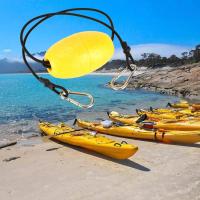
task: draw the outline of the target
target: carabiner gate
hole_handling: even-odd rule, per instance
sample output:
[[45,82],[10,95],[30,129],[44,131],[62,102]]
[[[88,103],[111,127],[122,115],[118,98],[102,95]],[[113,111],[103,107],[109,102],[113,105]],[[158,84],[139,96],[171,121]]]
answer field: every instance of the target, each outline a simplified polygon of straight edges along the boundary
[[[131,71],[127,68],[126,68],[118,73],[119,74],[114,77],[113,78],[110,83],[111,88],[115,90],[122,90],[126,88],[130,81],[130,80],[133,76],[136,70],[136,65],[132,64],[130,65],[133,70]],[[124,83],[120,85],[121,84],[117,84],[116,86],[116,81],[122,76],[124,72],[128,71],[128,70],[130,71],[130,75],[128,77],[124,82]]]
[[[66,95],[67,94],[63,91],[60,93],[61,99],[65,100],[79,107],[86,109],[92,107],[94,104],[94,100],[93,96],[87,93],[76,92],[70,91],[68,89],[68,94]],[[79,102],[69,97],[70,94],[75,95],[85,96],[89,98],[88,99],[91,101],[87,104],[82,104]]]

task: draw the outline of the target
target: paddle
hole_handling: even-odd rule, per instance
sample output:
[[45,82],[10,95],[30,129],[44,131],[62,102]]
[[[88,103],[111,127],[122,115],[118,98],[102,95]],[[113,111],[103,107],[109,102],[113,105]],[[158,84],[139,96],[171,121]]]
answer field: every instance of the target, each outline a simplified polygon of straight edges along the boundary
[[154,112],[154,111],[153,107],[150,106],[149,110],[152,112]]
[[172,104],[168,102],[166,106],[167,107],[172,107]]
[[147,115],[145,114],[141,115],[137,120],[136,123],[140,123],[146,120],[147,119],[148,119]]

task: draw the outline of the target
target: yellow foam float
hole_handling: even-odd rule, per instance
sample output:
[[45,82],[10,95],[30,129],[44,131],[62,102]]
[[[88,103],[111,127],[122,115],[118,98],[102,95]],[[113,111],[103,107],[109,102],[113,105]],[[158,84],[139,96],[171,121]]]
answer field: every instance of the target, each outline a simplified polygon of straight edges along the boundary
[[57,78],[74,78],[82,76],[90,73],[100,68],[111,59],[114,53],[114,46],[112,41],[110,37],[106,34],[102,32],[92,31],[87,31],[83,32],[76,33],[59,41],[53,45],[47,50],[45,55],[44,60],[49,62],[51,67],[47,69],[50,75]]

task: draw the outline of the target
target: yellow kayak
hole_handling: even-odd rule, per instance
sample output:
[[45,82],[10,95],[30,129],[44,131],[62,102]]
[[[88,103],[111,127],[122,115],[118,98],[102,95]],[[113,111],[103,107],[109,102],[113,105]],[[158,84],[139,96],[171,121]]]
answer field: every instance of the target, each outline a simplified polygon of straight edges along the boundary
[[169,108],[171,109],[167,108],[154,108],[150,107],[150,111],[154,113],[161,113],[159,114],[164,113],[170,113],[175,111],[175,109]]
[[95,131],[106,134],[124,137],[134,138],[138,139],[149,140],[154,140],[163,142],[168,143],[186,143],[190,144],[200,142],[200,132],[196,131],[196,132],[176,131],[152,130],[148,130],[142,129],[139,127],[135,125],[136,126],[118,126],[112,125],[112,126],[108,128],[104,128],[102,124],[100,123],[83,121],[79,119],[76,122],[80,127]]
[[178,120],[180,121],[174,120],[172,120],[170,121],[151,122],[143,122],[143,127],[146,128],[158,129],[171,130],[188,131],[198,131],[200,134],[200,121],[190,120]]
[[183,109],[190,108],[194,111],[199,111],[200,109],[200,103],[192,104],[190,104],[186,101],[179,101],[181,102],[173,103],[169,103],[166,105],[172,108],[182,108]]
[[189,104],[187,101],[179,101],[181,102],[173,103],[168,103],[167,105],[173,108],[189,108],[190,105]]
[[154,112],[152,112],[144,110],[137,110],[138,115],[142,116],[143,115],[145,114],[147,117],[147,119],[152,121],[175,120],[179,121],[180,120],[189,120],[187,121],[193,120],[200,121],[200,113],[198,112],[194,112],[187,110],[180,111],[164,113]]
[[138,115],[123,115],[118,113],[118,112],[113,111],[111,112],[107,112],[108,117],[112,120],[116,122],[120,122],[124,124],[135,124],[137,121],[139,117]]
[[[115,115],[112,114],[113,112],[108,113],[108,117],[113,121],[116,122],[120,122],[124,124],[132,125],[143,121],[149,121],[167,123],[173,123],[181,121],[193,121],[200,122],[200,116],[199,112],[193,115],[179,115],[179,117],[176,116],[178,115],[173,116],[172,114],[168,115],[162,115],[142,110],[143,111],[138,111],[138,114],[140,114],[140,117],[132,115],[123,115],[118,113],[118,115],[115,114]],[[115,111],[114,113],[116,113]]]
[[65,124],[55,125],[49,123],[43,122],[39,123],[39,125],[41,131],[55,139],[64,143],[65,143],[85,148],[105,155],[116,159],[126,159],[130,157],[136,153],[139,147],[129,144],[125,142],[119,143],[115,141],[99,135],[93,135],[88,131],[84,130],[80,130],[78,131],[73,129]]
[[157,114],[142,110],[137,110],[137,112],[139,116],[131,115],[123,115],[118,113],[118,115],[114,115],[112,114],[117,112],[113,111],[109,113],[108,112],[108,117],[113,121],[118,122],[122,122],[120,123],[131,125],[136,124],[139,119],[140,118],[144,118],[143,120],[158,121],[164,120],[165,119],[172,120],[178,119],[171,114],[162,114],[161,116]]
[[196,111],[200,111],[200,104],[192,104],[192,108]]
[[138,109],[136,110],[138,115],[140,116],[146,114],[148,118],[148,120],[157,121],[168,119],[170,120],[183,119],[184,117],[184,120],[186,116],[187,117],[185,114],[181,113],[171,113],[173,112],[164,113],[152,112],[140,109],[140,110]]
[[200,112],[198,110],[194,111],[196,110],[191,108],[185,109],[174,109],[158,108],[154,109],[151,107],[150,106],[150,111],[153,113],[160,114],[169,113],[177,115],[176,114],[182,115],[180,114],[182,114],[186,116],[198,116],[196,117],[200,116]]

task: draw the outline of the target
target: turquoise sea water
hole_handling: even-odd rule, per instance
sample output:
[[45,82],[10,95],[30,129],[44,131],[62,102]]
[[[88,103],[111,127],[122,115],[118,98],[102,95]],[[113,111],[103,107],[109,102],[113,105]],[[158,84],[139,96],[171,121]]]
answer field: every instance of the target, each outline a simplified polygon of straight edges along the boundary
[[110,110],[115,110],[124,113],[133,113],[136,108],[148,108],[149,106],[158,107],[165,106],[167,102],[171,102],[177,100],[177,97],[168,96],[140,90],[133,90],[115,91],[105,87],[106,83],[111,80],[112,76],[91,75],[80,78],[64,80],[55,79],[51,78],[47,75],[41,75],[44,77],[48,77],[56,83],[60,84],[73,91],[77,91],[88,92],[94,96],[95,100],[95,104],[93,108],[87,110],[83,110],[59,98],[59,97],[39,83],[31,74],[6,74],[4,75],[0,75],[0,123],[1,125],[5,124],[13,126],[23,122],[26,125],[27,120],[29,123],[29,129],[30,125],[33,130],[36,124],[30,122],[40,119],[54,122],[65,121],[74,119],[77,115],[86,118],[90,115],[90,119],[97,119],[103,116],[102,113]]

